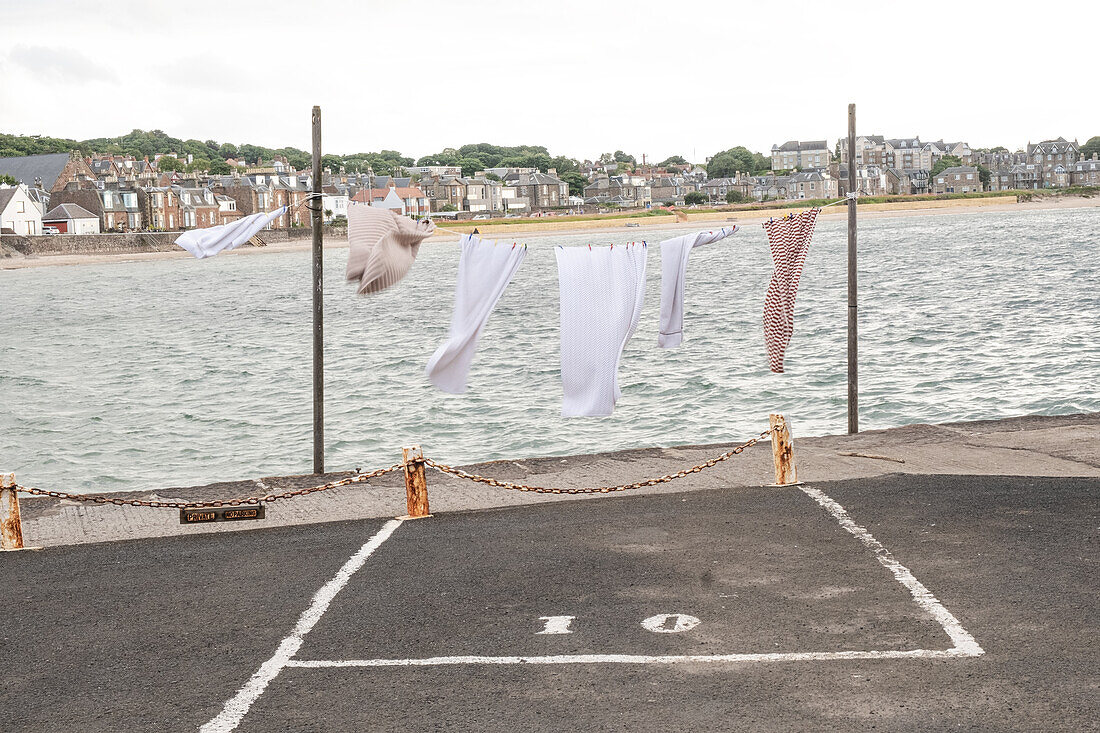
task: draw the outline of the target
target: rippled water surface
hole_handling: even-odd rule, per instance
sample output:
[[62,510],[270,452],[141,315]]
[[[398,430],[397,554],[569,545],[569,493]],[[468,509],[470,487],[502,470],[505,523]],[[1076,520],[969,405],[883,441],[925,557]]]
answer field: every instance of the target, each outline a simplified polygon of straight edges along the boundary
[[[672,351],[656,348],[660,265],[657,241],[695,229],[531,238],[527,259],[495,310],[481,341],[466,396],[443,395],[427,383],[422,369],[449,326],[458,251],[455,242],[426,243],[408,279],[377,297],[357,298],[342,280],[346,249],[325,252],[327,461],[329,469],[369,468],[398,461],[401,445],[419,441],[433,458],[454,462],[744,439],[764,428],[771,410],[791,415],[797,435],[840,433],[846,428],[846,231],[843,217],[819,221],[797,300],[795,330],[783,376],[768,373],[760,318],[771,265],[762,228],[752,224],[724,241],[694,251],[688,271],[684,345]],[[311,471],[310,255],[304,252],[0,271],[0,396],[0,469],[16,471],[21,483],[61,489],[106,490],[150,488]],[[1100,410],[1100,295],[1100,208],[862,220],[860,224],[860,426],[869,429],[913,423]],[[618,243],[651,237],[646,309],[619,369],[623,398],[610,418],[560,418],[558,295],[553,246]]]

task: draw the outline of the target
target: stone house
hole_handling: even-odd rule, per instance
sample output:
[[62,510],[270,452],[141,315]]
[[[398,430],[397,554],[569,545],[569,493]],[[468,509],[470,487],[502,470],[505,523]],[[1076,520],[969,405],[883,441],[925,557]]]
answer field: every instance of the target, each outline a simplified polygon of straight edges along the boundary
[[686,186],[681,177],[659,177],[649,181],[651,201],[663,203],[668,202],[682,205],[686,193],[695,189]]
[[814,171],[804,171],[791,175],[788,183],[787,194],[787,199],[814,199],[837,198],[837,181],[826,171],[812,170]]
[[178,201],[180,216],[180,229],[203,228],[219,225],[220,206],[215,193],[212,189],[194,187],[188,188],[176,186],[170,189]]
[[[275,199],[269,180],[270,176],[266,174],[246,175],[233,174],[215,179],[211,184],[211,189],[214,193],[230,197],[236,202],[236,210],[240,216],[247,216],[257,213],[268,212],[276,208]],[[287,217],[279,217],[272,222],[272,228],[284,228]]]
[[735,178],[725,177],[707,180],[703,185],[701,190],[707,195],[709,200],[716,202],[724,202],[727,194],[732,190],[740,191]]
[[932,152],[932,146],[922,143],[918,137],[908,138],[887,139],[883,141],[884,161],[883,165],[901,171],[913,169],[930,169],[934,163]]
[[[594,181],[584,188],[583,192],[585,203],[594,204],[613,204],[619,206],[634,207],[652,204],[654,199],[651,186],[644,178],[626,175],[609,176],[605,174],[599,174]],[[565,183],[565,195],[561,200],[567,200],[568,192],[568,185]]]
[[1078,186],[1100,186],[1100,157],[1094,152],[1089,160],[1081,159],[1072,164],[1070,168],[1071,185]]
[[102,231],[133,231],[145,228],[145,222],[142,212],[142,207],[139,201],[139,195],[136,190],[120,188],[117,183],[98,191],[101,202]]
[[982,188],[977,168],[972,166],[954,166],[945,169],[933,177],[932,192],[936,194],[981,192]]
[[1080,157],[1080,150],[1076,141],[1070,142],[1060,137],[1054,140],[1048,140],[1035,144],[1028,143],[1026,148],[1027,162],[1038,167],[1040,174],[1040,187],[1060,187],[1069,185],[1069,170]]
[[[554,169],[550,169],[547,173],[536,172],[530,173],[510,173],[504,176],[502,182],[505,186],[514,189],[514,199],[528,199],[530,210],[541,210],[569,206],[569,184],[558,178]],[[648,196],[648,186],[645,186],[645,195]]]
[[180,218],[179,201],[171,187],[147,187],[139,190],[139,201],[142,206],[145,220],[149,228],[155,230],[176,231],[180,225]]
[[771,149],[771,170],[791,170],[795,168],[810,169],[821,169],[828,166],[832,156],[825,139],[814,141],[788,141],[780,145],[773,145]]

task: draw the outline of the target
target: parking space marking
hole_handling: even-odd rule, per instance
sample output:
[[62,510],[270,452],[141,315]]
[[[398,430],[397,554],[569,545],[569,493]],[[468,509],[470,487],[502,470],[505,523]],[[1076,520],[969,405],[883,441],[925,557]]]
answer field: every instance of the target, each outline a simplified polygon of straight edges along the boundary
[[[741,653],[697,655],[584,654],[533,656],[447,656],[399,659],[294,660],[306,636],[326,612],[332,601],[370,556],[401,524],[402,520],[390,520],[317,592],[310,607],[303,613],[291,634],[280,643],[275,653],[225,705],[221,713],[201,728],[199,733],[228,733],[236,729],[241,720],[275,677],[285,668],[303,669],[444,666],[448,665],[577,664],[646,664],[796,662],[811,661],[960,658],[980,656],[985,653],[975,639],[923,584],[904,566],[865,528],[855,523],[841,505],[820,490],[800,485],[801,490],[837,521],[843,529],[858,539],[911,595],[915,603],[939,623],[954,644],[947,649],[879,650],[862,651]],[[680,614],[663,614],[646,620],[643,625],[651,631],[672,632],[689,630],[700,622],[697,618]],[[540,617],[545,624],[542,634],[569,634],[573,616]]]
[[694,663],[816,661],[919,658],[951,658],[976,656],[968,652],[953,648],[944,650],[916,649],[912,650],[814,652],[742,653],[707,655],[655,655],[599,654],[531,656],[453,656],[403,659],[321,660],[292,660],[285,666],[294,668],[313,669],[359,667],[405,667],[459,665],[560,664],[671,664]]
[[265,662],[242,688],[225,705],[221,713],[203,726],[199,733],[227,733],[234,730],[255,701],[262,695],[268,685],[291,661],[302,645],[304,638],[314,627],[328,608],[334,598],[346,585],[350,579],[365,563],[368,557],[402,524],[402,520],[395,519],[389,521],[355,553],[315,595],[311,604],[302,614],[290,635],[282,640],[272,658]]
[[890,571],[898,582],[909,590],[916,604],[931,615],[940,624],[951,639],[955,649],[960,651],[965,656],[979,656],[984,653],[977,641],[925,586],[916,579],[908,568],[900,564],[884,546],[870,534],[868,530],[854,522],[842,506],[822,491],[808,486],[801,486],[800,489],[834,517],[845,530],[860,540],[862,544],[873,552],[880,564]]

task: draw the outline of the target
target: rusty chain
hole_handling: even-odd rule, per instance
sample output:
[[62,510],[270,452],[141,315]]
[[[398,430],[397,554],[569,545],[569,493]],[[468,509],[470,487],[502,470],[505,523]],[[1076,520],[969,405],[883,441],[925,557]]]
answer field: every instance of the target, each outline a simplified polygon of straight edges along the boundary
[[[122,499],[105,495],[89,494],[75,494],[15,485],[12,489],[29,494],[76,501],[125,506],[178,509],[214,508],[225,506],[257,505],[261,503],[268,503],[283,499],[293,498],[362,482],[404,468],[404,463],[398,463],[388,467],[356,475],[321,485],[261,496],[252,496],[239,499],[183,502],[131,499]],[[260,482],[256,482],[260,485],[266,487]]]
[[[239,499],[184,502],[132,499],[123,499],[101,494],[76,494],[16,485],[11,488],[18,492],[66,500],[123,506],[178,509],[216,508],[226,506],[256,505],[325,491],[366,481],[405,468],[405,463],[397,463],[390,466],[316,486],[261,496],[251,496]],[[503,489],[543,494],[577,495],[619,492],[662,484],[700,472],[743,452],[783,428],[784,424],[780,422],[774,427],[720,455],[689,468],[659,477],[622,485],[587,488],[558,488],[529,486],[470,473],[449,465],[438,463],[426,457],[414,462],[422,462],[441,473]],[[261,480],[256,484],[267,489]]]
[[492,478],[470,473],[454,467],[438,463],[425,457],[422,462],[438,471],[475,482],[509,490],[545,494],[564,494],[568,495],[609,493],[629,490],[666,483],[712,467],[742,452],[746,449],[769,437],[772,433],[781,430],[784,423],[779,423],[774,427],[740,445],[705,462],[683,470],[660,477],[623,485],[588,488],[557,488],[529,486]]

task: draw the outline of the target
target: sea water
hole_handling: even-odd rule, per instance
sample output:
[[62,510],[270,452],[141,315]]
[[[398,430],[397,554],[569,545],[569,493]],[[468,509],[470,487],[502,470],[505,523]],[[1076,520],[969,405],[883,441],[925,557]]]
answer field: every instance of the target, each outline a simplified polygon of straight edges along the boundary
[[[325,364],[326,466],[331,470],[378,467],[399,461],[401,445],[420,443],[429,457],[450,463],[743,440],[766,428],[768,412],[785,412],[799,436],[841,433],[846,430],[846,222],[841,217],[818,220],[797,299],[794,330],[782,375],[768,372],[761,313],[772,265],[760,224],[692,252],[687,272],[684,343],[677,349],[657,349],[661,240],[699,228],[634,230],[530,238],[528,256],[484,329],[465,395],[444,395],[426,382],[423,366],[448,331],[459,250],[454,240],[426,242],[408,278],[376,296],[358,297],[343,279],[346,250],[325,251]],[[312,461],[312,394],[310,253],[274,252],[242,256],[47,267],[0,272],[0,470],[15,471],[21,484],[73,491],[135,490],[311,471]],[[909,424],[1100,410],[1100,208],[861,219],[859,231],[859,380],[861,429]],[[610,418],[560,417],[558,287],[553,247],[618,244],[648,239],[648,286],[640,327],[624,351],[619,372],[622,398]]]

